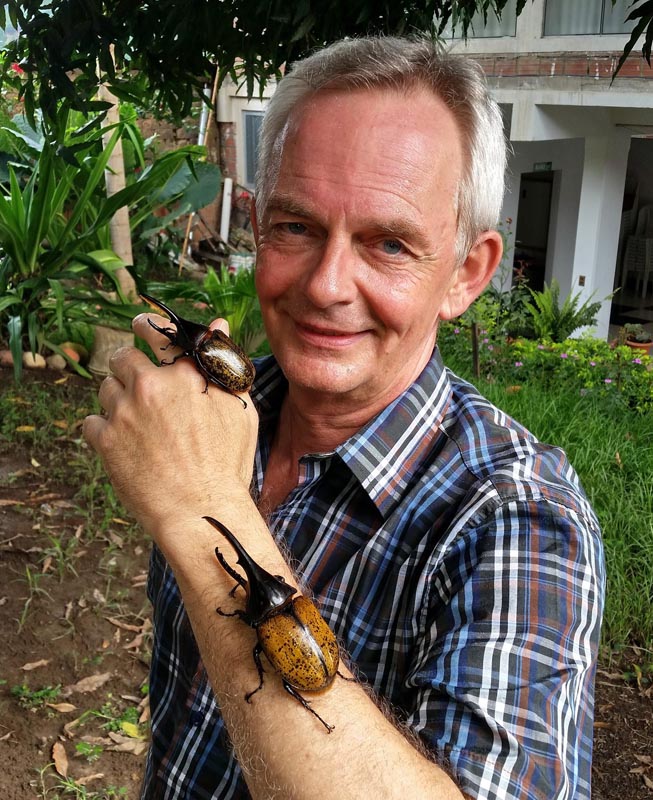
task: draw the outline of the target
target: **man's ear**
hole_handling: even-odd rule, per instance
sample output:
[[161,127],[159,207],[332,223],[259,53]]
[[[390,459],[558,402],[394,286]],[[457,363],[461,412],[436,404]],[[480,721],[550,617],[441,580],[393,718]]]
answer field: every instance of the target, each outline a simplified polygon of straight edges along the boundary
[[463,313],[482,292],[491,279],[501,259],[503,252],[503,241],[501,235],[496,231],[490,230],[480,234],[462,265],[455,271],[452,284],[440,307],[439,318],[445,320],[453,319]]

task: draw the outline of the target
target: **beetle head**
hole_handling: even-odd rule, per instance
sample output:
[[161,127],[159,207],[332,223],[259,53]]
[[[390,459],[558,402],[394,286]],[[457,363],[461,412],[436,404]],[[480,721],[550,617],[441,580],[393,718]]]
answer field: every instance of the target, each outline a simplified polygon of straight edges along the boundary
[[203,338],[210,332],[208,326],[188,320],[179,316],[171,309],[163,303],[148,295],[141,293],[141,297],[147,302],[169,316],[170,320],[176,325],[176,334],[173,336],[168,334],[164,334],[171,340],[172,344],[181,348],[184,352],[191,353],[195,352]]
[[247,578],[247,583],[244,588],[247,594],[246,615],[248,623],[253,626],[257,625],[267,617],[277,612],[290,603],[297,590],[291,586],[280,576],[274,576],[254,561],[231,531],[219,521],[205,515],[204,519],[223,534],[237,553],[237,562],[243,569]]

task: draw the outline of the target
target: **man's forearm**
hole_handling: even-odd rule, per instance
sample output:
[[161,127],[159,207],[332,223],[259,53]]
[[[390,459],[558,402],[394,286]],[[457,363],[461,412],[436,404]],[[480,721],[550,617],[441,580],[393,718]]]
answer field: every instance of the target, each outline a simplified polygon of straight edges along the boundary
[[[280,677],[266,664],[264,688],[247,704],[244,696],[258,685],[259,678],[252,655],[257,633],[235,617],[223,617],[215,613],[216,606],[228,610],[244,607],[243,593],[228,597],[234,583],[213,558],[215,544],[228,551],[218,534],[199,518],[195,529],[182,535],[193,546],[174,546],[165,553],[176,576],[203,660],[252,797],[257,798],[336,798],[364,796],[462,798],[461,794],[444,770],[421,753],[380,710],[362,686],[337,676],[328,691],[305,696],[322,718],[335,727],[331,734],[284,690]],[[291,585],[295,581],[252,502],[250,507],[241,502],[236,509],[225,506],[221,519],[240,538],[252,557],[273,574],[282,574]]]

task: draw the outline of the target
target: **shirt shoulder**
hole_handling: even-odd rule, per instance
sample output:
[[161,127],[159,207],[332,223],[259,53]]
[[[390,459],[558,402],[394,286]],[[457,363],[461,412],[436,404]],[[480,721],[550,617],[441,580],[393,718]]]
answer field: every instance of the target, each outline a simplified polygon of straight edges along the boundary
[[469,383],[451,375],[452,399],[441,427],[448,443],[447,449],[454,452],[465,467],[470,491],[491,506],[485,509],[493,513],[495,508],[505,503],[525,503],[540,502],[558,507],[582,518],[587,526],[598,532],[598,523],[576,472],[561,447],[541,442],[527,429],[484,397]]

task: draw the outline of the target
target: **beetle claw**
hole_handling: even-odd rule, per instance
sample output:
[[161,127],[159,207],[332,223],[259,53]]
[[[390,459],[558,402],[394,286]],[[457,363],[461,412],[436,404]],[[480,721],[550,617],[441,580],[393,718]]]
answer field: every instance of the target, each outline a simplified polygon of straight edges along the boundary
[[285,680],[283,680],[283,685],[287,692],[301,703],[303,707],[315,716],[322,724],[326,729],[329,734],[334,730],[335,726],[329,724],[313,709],[308,701],[300,694]]

